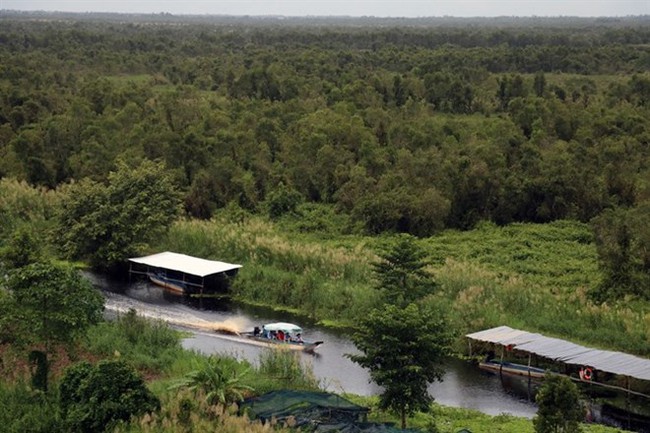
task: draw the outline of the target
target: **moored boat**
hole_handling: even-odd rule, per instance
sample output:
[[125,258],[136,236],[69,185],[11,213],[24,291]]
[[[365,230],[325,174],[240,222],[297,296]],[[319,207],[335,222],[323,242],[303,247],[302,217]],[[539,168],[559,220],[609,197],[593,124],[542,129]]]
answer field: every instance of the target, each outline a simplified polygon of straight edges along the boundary
[[500,373],[534,378],[539,379],[543,379],[546,372],[544,369],[525,365],[495,360],[491,360],[487,361],[479,362],[479,368],[483,369],[483,370],[498,374]]

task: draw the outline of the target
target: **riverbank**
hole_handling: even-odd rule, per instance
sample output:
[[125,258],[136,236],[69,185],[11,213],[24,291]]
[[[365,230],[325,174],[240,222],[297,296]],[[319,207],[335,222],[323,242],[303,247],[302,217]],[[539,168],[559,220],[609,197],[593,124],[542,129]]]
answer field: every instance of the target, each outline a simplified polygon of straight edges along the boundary
[[[458,337],[458,351],[464,351],[466,346],[462,336],[467,333],[505,324],[515,328],[557,337],[585,345],[646,356],[650,355],[650,304],[641,300],[626,298],[614,303],[596,304],[587,295],[600,281],[596,251],[589,226],[578,222],[559,221],[551,224],[514,224],[504,227],[484,224],[469,232],[446,231],[436,236],[418,240],[430,263],[428,270],[437,284],[436,292],[424,301],[434,308],[440,308],[447,312]],[[375,253],[387,238],[301,231],[297,226],[299,217],[292,217],[273,223],[258,217],[246,216],[235,219],[225,211],[209,222],[193,220],[180,221],[173,225],[167,237],[152,247],[152,251],[172,250],[202,257],[232,261],[244,265],[232,283],[233,296],[242,301],[300,313],[311,320],[331,326],[350,327],[379,303],[378,296],[373,287],[372,263],[377,259]]]
[[[146,317],[156,318],[186,329],[194,330],[182,340],[183,347],[206,354],[232,354],[251,363],[255,363],[263,351],[260,347],[244,344],[205,330],[207,324],[218,326],[225,323],[251,330],[253,325],[272,321],[287,320],[303,324],[299,318],[259,308],[250,308],[233,303],[227,307],[223,305],[203,305],[203,309],[189,308],[177,297],[167,298],[161,288],[145,283],[129,284],[127,289],[122,283],[115,282],[113,286],[105,282],[103,287],[120,293],[107,293],[107,308],[125,312],[133,308]],[[445,374],[443,382],[436,382],[429,387],[429,392],[441,406],[471,408],[479,412],[496,416],[500,415],[532,420],[536,412],[535,405],[528,400],[525,383],[513,379],[503,382],[496,376],[483,374],[476,366],[466,362],[450,360],[445,365]],[[346,334],[336,335],[323,328],[307,325],[304,329],[306,334],[326,341],[316,356],[305,356],[301,359],[311,369],[318,380],[320,388],[334,393],[357,394],[364,398],[376,395],[380,390],[368,382],[368,373],[346,357],[344,353],[352,353],[354,346],[344,338]]]
[[[181,334],[159,321],[146,320],[133,314],[127,314],[112,322],[104,322],[91,329],[86,340],[76,350],[76,362],[87,358],[95,362],[101,359],[121,359],[133,366],[147,379],[147,385],[162,402],[161,412],[154,417],[147,416],[120,426],[117,431],[126,433],[179,431],[172,426],[179,426],[181,419],[185,419],[185,427],[199,431],[220,431],[216,426],[215,409],[208,406],[201,399],[201,394],[194,396],[186,390],[172,389],[171,385],[201,366],[205,356],[193,351],[183,350],[180,345]],[[38,399],[31,398],[31,392],[21,379],[8,380],[4,375],[0,385],[0,403],[5,410],[0,413],[0,423],[8,428],[7,432],[20,431],[59,431],[53,428],[60,421],[57,417],[57,393],[42,394]],[[409,427],[422,429],[444,433],[454,433],[461,427],[469,428],[473,433],[533,433],[532,420],[505,415],[491,416],[471,410],[450,408],[434,404],[431,414],[419,414],[409,420]],[[227,363],[232,368],[241,373],[239,383],[255,389],[249,393],[261,394],[274,389],[317,389],[318,385],[309,369],[305,369],[292,354],[276,354],[261,358],[255,366],[242,360]],[[384,422],[396,422],[395,417],[376,408],[376,397],[362,397],[349,394],[345,396],[357,403],[371,408],[371,419]],[[251,427],[242,419],[229,419],[229,431],[235,433],[257,431],[258,427]],[[621,430],[594,425],[585,425],[585,433],[613,433]],[[57,385],[62,371],[54,371],[53,390]],[[185,406],[185,416],[180,409]]]

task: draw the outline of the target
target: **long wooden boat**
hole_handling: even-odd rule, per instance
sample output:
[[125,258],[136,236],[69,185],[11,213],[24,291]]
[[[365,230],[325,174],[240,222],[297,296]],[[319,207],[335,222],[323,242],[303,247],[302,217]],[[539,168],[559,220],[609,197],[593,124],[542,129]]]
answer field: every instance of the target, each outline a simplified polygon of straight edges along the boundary
[[261,329],[257,327],[252,331],[240,333],[239,335],[254,344],[262,346],[314,353],[319,346],[323,344],[323,341],[311,341],[303,340],[302,335],[302,329],[298,326],[294,324],[283,322],[265,324]]
[[187,291],[187,286],[181,282],[167,278],[160,274],[149,273],[148,275],[151,282],[164,288],[175,293],[181,294],[185,294]]
[[479,362],[479,368],[483,369],[483,370],[498,374],[500,373],[534,378],[539,379],[544,378],[546,371],[540,368],[513,363],[503,361],[503,362],[496,360],[491,360],[487,361]]

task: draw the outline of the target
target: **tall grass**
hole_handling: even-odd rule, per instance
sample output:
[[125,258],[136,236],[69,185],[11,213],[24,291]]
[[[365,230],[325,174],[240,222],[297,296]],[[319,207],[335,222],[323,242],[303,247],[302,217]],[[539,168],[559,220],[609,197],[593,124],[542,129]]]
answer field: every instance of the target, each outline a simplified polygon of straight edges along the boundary
[[[428,255],[430,271],[438,283],[438,292],[430,302],[436,301],[450,312],[458,335],[503,324],[599,347],[650,355],[650,315],[647,301],[624,299],[612,304],[594,304],[585,294],[600,282],[595,245],[588,225],[571,221],[560,221],[548,224],[514,224],[504,227],[485,223],[468,232],[448,231],[418,242]],[[375,290],[371,264],[376,258],[375,250],[382,239],[349,235],[329,235],[290,231],[291,225],[275,225],[258,217],[246,217],[233,222],[221,217],[209,222],[183,221],[176,224],[158,247],[214,259],[240,262],[243,266],[233,283],[234,295],[241,300],[300,311],[317,320],[350,325],[379,303],[379,297]]]
[[269,391],[277,389],[296,389],[315,390],[319,389],[319,382],[316,378],[310,366],[303,364],[299,353],[284,349],[273,349],[264,351],[260,354],[259,363],[257,370],[257,385],[256,390],[259,395]]
[[137,315],[135,311],[132,310],[120,316],[114,322],[102,322],[88,331],[87,350],[103,357],[119,357],[126,360],[137,369],[152,372],[164,372],[179,359],[185,359],[184,352],[180,344],[181,334],[170,328],[165,323],[152,321]]
[[[472,409],[448,407],[433,403],[429,413],[417,413],[408,420],[408,428],[435,433],[455,433],[464,428],[474,433],[531,433],[535,432],[532,420],[505,414],[491,416]],[[354,403],[371,408],[369,420],[377,422],[399,423],[399,418],[393,414],[380,410],[378,406],[378,396],[366,397],[351,395],[345,397]],[[582,424],[582,433],[621,433],[621,429],[594,424]]]
[[166,395],[162,402],[162,410],[157,414],[145,416],[122,425],[115,429],[115,433],[187,433],[192,432],[213,433],[288,433],[292,430],[286,427],[269,423],[264,424],[259,421],[251,421],[246,417],[236,415],[236,407],[211,406],[205,403],[205,398],[197,398],[192,394],[180,392]]
[[21,381],[11,384],[0,381],[0,431],[7,433],[56,433],[61,427],[56,396],[51,393],[47,394],[33,390]]
[[[219,219],[210,222],[192,221],[182,221],[172,226],[167,239],[158,247],[212,259],[240,263],[244,265],[233,282],[234,295],[239,299],[287,309],[299,310],[317,320],[334,318],[350,324],[376,304],[377,296],[371,289],[372,277],[369,264],[374,256],[373,250],[355,245],[350,247],[336,246],[321,242],[296,241],[285,233],[279,233],[273,225],[259,218],[251,217],[244,221],[235,224]],[[338,315],[332,316],[334,310]]]

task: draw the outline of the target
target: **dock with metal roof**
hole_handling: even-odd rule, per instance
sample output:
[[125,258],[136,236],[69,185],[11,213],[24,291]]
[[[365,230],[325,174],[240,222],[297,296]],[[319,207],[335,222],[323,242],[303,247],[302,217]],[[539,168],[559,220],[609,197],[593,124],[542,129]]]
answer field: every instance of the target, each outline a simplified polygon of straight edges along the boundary
[[646,381],[650,381],[650,359],[646,359],[620,352],[609,351],[590,348],[557,338],[547,337],[543,335],[514,329],[507,326],[502,326],[465,335],[468,339],[501,345],[520,351],[534,354],[554,361],[577,366],[587,366],[605,372]]
[[[471,341],[493,344],[502,347],[502,359],[504,350],[528,354],[530,367],[530,356],[535,355],[556,363],[561,363],[574,368],[587,369],[615,375],[625,378],[627,386],[622,387],[591,381],[594,384],[623,391],[650,399],[650,396],[630,389],[630,379],[642,381],[650,381],[650,360],[625,353],[590,348],[557,338],[549,337],[539,334],[511,328],[505,325],[465,335],[470,340],[470,355],[472,351]],[[580,380],[571,376],[573,380]]]

